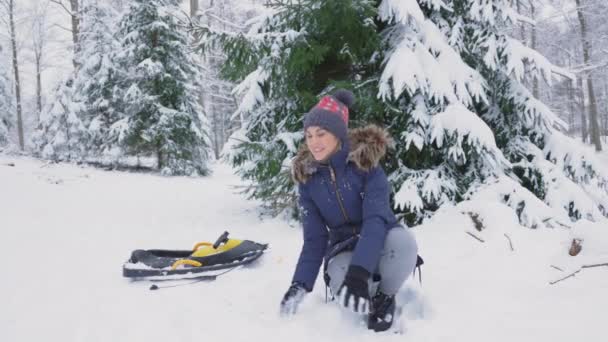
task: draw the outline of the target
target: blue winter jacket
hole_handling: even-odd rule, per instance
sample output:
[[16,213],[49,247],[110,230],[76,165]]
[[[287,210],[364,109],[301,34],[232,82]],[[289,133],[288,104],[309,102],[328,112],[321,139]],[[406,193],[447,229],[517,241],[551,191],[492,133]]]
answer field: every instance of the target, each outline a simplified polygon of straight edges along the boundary
[[294,178],[299,184],[299,201],[302,217],[304,241],[293,279],[303,284],[311,292],[324,258],[331,247],[354,236],[358,236],[351,264],[363,267],[373,275],[379,262],[387,231],[399,225],[389,204],[390,188],[386,175],[378,163],[385,153],[390,140],[388,134],[379,127],[371,125],[367,127],[349,130],[349,141],[342,143],[342,148],[333,155],[326,164],[316,162],[304,143],[293,162],[292,169]]

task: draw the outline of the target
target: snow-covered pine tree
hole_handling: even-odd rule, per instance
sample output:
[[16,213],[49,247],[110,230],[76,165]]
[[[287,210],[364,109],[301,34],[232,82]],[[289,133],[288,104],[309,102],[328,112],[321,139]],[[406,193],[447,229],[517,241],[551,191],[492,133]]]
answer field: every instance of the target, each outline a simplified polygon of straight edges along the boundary
[[73,77],[70,75],[67,79],[58,85],[54,92],[55,96],[55,100],[41,113],[39,125],[37,130],[34,134],[33,139],[35,154],[39,155],[43,158],[55,161],[83,161],[86,157],[86,148],[88,140],[88,133],[84,124],[78,114],[82,109],[79,103],[73,101],[74,85]]
[[[441,39],[460,55],[460,60],[477,71],[483,81],[466,84],[472,102],[459,84],[467,79],[466,74],[459,76],[460,81],[452,82],[458,101],[472,111],[488,125],[493,133],[496,145],[511,164],[504,171],[518,182],[503,188],[499,197],[515,209],[522,224],[534,227],[548,223],[548,216],[532,209],[536,200],[520,189],[517,183],[522,185],[554,210],[554,218],[566,213],[573,219],[585,218],[597,220],[608,213],[608,175],[596,158],[579,144],[558,131],[566,126],[551,110],[532,95],[521,82],[527,77],[538,80],[543,79],[550,83],[554,74],[569,75],[565,71],[549,63],[546,58],[507,35],[507,28],[525,19],[518,16],[511,1],[504,0],[482,1],[478,0],[418,1],[419,6],[404,6],[403,2],[385,0],[381,6],[381,17],[388,21],[402,22],[404,32],[422,32],[420,42],[426,43],[430,51],[440,63],[445,54],[433,47],[431,42]],[[390,75],[394,84],[408,75],[407,71]],[[447,64],[444,72],[464,70]],[[418,63],[428,63],[428,59],[419,59]]]
[[119,146],[119,130],[115,124],[124,118],[120,102],[115,98],[116,76],[113,54],[118,48],[118,43],[114,36],[116,20],[119,13],[111,6],[105,2],[95,0],[86,3],[82,11],[80,27],[78,52],[75,58],[80,67],[74,79],[74,92],[72,100],[80,104],[80,111],[76,114],[83,122],[87,129],[88,136],[86,148],[88,158],[96,159],[110,154],[115,155]]
[[193,60],[188,47],[188,36],[184,28],[178,26],[179,9],[177,0],[130,1],[128,10],[120,21],[118,35],[122,44],[115,60],[121,73],[119,77],[122,88],[118,92],[122,97],[127,122],[123,126],[123,144],[128,154],[141,155],[153,155],[157,157],[159,170],[164,174],[177,175],[206,174],[209,151],[208,124],[198,102],[198,91],[201,78],[200,68]]
[[503,174],[510,166],[497,145],[492,131],[479,115],[477,106],[490,102],[487,92],[488,83],[477,67],[461,56],[461,50],[470,37],[450,35],[453,26],[459,27],[463,14],[455,10],[454,6],[462,6],[469,1],[401,1],[383,0],[379,6],[379,17],[384,26],[379,33],[386,44],[380,54],[383,59],[383,67],[379,76],[378,91],[384,110],[379,112],[384,114],[383,121],[389,126],[396,140],[395,158],[390,163],[389,174],[395,190],[395,206],[403,211],[408,223],[417,223],[446,203],[454,203],[462,200],[468,190]]
[[[547,214],[575,219],[582,217],[598,219],[608,206],[606,174],[591,155],[586,155],[556,129],[563,124],[547,107],[534,98],[521,83],[525,73],[550,80],[553,73],[568,74],[552,65],[542,56],[506,35],[508,27],[520,19],[507,0],[382,0],[376,8],[368,1],[346,0],[311,0],[298,2],[274,2],[272,11],[255,22],[247,34],[238,35],[201,28],[210,38],[207,43],[222,43],[229,56],[225,76],[242,83],[235,89],[243,98],[237,114],[245,113],[249,117],[247,127],[236,136],[231,158],[242,176],[255,182],[250,194],[272,204],[291,203],[295,195],[286,173],[279,172],[292,155],[301,136],[300,119],[318,95],[331,87],[330,79],[348,83],[355,91],[359,104],[354,125],[375,121],[388,127],[397,143],[385,166],[395,190],[395,205],[410,223],[417,223],[443,205],[463,200],[495,183],[496,201],[503,201],[514,208],[523,224],[533,227],[549,222]],[[530,209],[543,206],[543,211]]]
[[[11,90],[11,84],[8,76],[8,72],[4,63],[0,61],[0,147],[6,146],[9,142],[9,128],[12,126],[11,113],[14,113],[13,98]],[[0,46],[0,57],[3,56],[2,46]],[[1,60],[8,60],[8,58],[4,59]]]
[[380,43],[374,22],[376,11],[369,1],[334,0],[330,1],[273,1],[261,15],[250,22],[251,26],[246,33],[227,32],[203,23],[197,28],[203,36],[203,51],[209,51],[209,46],[221,45],[228,56],[221,74],[229,80],[241,83],[234,90],[235,94],[242,99],[234,115],[241,118],[242,128],[234,133],[225,147],[226,158],[236,165],[240,176],[250,181],[251,186],[245,190],[250,197],[261,199],[275,214],[295,205],[295,192],[289,173],[289,161],[296,152],[297,146],[302,137],[301,122],[303,115],[317,100],[317,95],[325,90],[331,79],[347,83],[356,82],[356,73],[364,73]]
[[[566,125],[543,104],[532,96],[522,83],[525,78],[550,81],[554,74],[569,75],[565,71],[551,64],[540,54],[508,36],[508,28],[526,18],[519,17],[509,1],[454,0],[450,1],[432,0],[408,1],[383,0],[379,8],[380,19],[389,25],[382,32],[388,47],[379,87],[380,95],[387,104],[396,100],[403,101],[390,107],[402,109],[407,121],[405,130],[394,133],[405,149],[397,148],[397,160],[400,164],[391,175],[396,189],[395,202],[398,207],[405,208],[414,222],[446,202],[452,202],[471,197],[487,183],[493,183],[497,201],[503,201],[515,210],[522,224],[533,227],[551,223],[549,219],[582,218],[599,219],[606,212],[608,189],[607,174],[595,157],[574,141],[558,131]],[[403,127],[397,123],[404,118],[397,114],[391,123],[392,127]]]
[[41,114],[39,125],[33,139],[36,153],[43,157],[57,161],[82,161],[92,156],[97,157],[100,153],[116,145],[117,139],[108,127],[118,121],[113,98],[112,58],[111,53],[116,44],[112,36],[114,32],[112,22],[117,14],[104,2],[94,1],[86,4],[81,13],[79,39],[74,59],[79,67],[74,74],[70,74],[55,88],[55,99]]

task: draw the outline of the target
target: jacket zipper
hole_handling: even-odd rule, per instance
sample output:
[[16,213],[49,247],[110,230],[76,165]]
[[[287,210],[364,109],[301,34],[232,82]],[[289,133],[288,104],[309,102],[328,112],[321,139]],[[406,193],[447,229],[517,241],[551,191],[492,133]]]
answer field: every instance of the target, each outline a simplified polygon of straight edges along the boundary
[[[343,204],[342,197],[339,191],[337,184],[335,171],[333,168],[333,166],[329,165],[330,174],[333,186],[334,186],[335,191],[338,202],[339,205],[342,213],[347,224],[351,222],[347,214]],[[353,225],[353,232],[355,235],[357,234],[355,229]]]

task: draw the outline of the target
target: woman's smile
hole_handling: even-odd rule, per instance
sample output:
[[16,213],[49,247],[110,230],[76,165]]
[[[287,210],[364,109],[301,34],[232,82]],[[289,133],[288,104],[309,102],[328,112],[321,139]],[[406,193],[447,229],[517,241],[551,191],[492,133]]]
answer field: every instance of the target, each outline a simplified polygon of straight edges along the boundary
[[329,158],[338,148],[339,142],[336,136],[328,131],[320,127],[316,126],[310,126],[306,131],[306,143],[315,160],[319,161],[323,161]]

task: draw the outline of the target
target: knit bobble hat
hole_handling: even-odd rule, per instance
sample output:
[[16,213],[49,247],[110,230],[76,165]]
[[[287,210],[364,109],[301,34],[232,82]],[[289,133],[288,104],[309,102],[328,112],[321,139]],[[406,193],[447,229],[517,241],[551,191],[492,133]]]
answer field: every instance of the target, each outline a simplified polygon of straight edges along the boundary
[[340,141],[345,142],[347,139],[347,135],[349,115],[349,109],[353,104],[355,100],[354,95],[351,91],[344,89],[338,89],[333,95],[325,96],[307,113],[304,119],[304,131],[313,126],[318,126],[334,134]]

